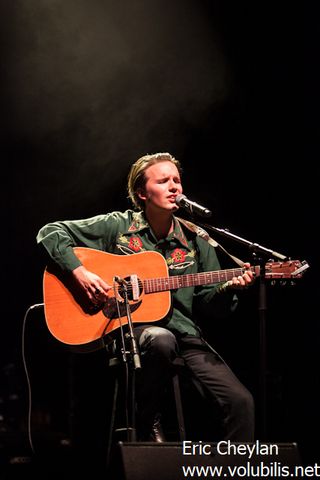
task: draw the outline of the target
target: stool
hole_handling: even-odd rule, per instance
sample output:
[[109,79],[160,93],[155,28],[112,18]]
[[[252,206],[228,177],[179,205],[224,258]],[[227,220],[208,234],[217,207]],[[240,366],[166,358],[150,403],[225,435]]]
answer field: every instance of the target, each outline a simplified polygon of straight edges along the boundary
[[[180,357],[176,357],[172,363],[173,369],[172,382],[173,392],[176,410],[178,431],[180,441],[185,441],[185,425],[182,405],[180,385],[180,381],[179,377],[183,368],[185,368],[184,360]],[[130,426],[114,430],[117,407],[117,403],[119,390],[120,375],[116,372],[113,398],[111,416],[109,431],[108,444],[107,461],[109,459],[114,432],[126,431]],[[125,366],[118,356],[111,356],[108,361],[108,366],[111,368],[120,368]],[[134,405],[130,405],[132,409],[134,409]],[[126,433],[130,436],[131,431]],[[134,414],[133,411],[130,413]]]

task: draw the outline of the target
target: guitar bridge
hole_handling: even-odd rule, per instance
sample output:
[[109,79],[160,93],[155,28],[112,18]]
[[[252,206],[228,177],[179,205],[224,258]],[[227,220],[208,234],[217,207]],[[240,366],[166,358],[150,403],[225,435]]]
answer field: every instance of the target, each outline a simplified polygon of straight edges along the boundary
[[131,276],[130,274],[130,280],[132,288],[132,299],[136,301],[137,300],[139,299],[140,294],[140,290],[139,286],[138,277],[136,274],[132,274]]

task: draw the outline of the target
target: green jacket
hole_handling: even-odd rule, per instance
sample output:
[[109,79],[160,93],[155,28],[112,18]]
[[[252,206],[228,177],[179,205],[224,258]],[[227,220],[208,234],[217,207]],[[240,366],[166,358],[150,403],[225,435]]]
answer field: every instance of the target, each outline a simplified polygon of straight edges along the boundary
[[[81,220],[61,221],[50,223],[41,228],[37,236],[37,242],[44,246],[52,260],[56,263],[65,271],[71,271],[82,264],[74,254],[73,247],[87,247],[104,251],[115,254],[128,255],[145,251],[155,251],[161,253],[165,259],[168,266],[169,275],[175,275],[194,274],[200,272],[220,270],[220,265],[215,248],[176,217],[174,217],[174,231],[165,239],[157,240],[142,212],[127,211],[123,212],[113,212]],[[180,288],[172,291],[172,307],[169,315],[165,320],[165,327],[179,334],[201,335],[197,325],[199,318],[208,314],[215,318],[220,318],[233,311],[237,303],[237,297],[230,292],[221,292],[220,284]]]

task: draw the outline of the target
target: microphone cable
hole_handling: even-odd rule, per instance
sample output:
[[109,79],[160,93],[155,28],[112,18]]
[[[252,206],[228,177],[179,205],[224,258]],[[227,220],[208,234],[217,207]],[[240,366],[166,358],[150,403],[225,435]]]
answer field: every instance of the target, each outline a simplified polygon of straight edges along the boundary
[[32,396],[31,385],[27,366],[25,352],[25,334],[27,318],[30,312],[36,309],[44,307],[44,303],[36,303],[38,304],[31,305],[26,311],[24,315],[22,329],[22,338],[21,336],[22,344],[22,349],[21,347],[22,355],[22,361],[24,370],[26,377],[28,393],[28,401],[27,424],[27,431],[28,439],[31,450],[34,455],[35,453],[32,438],[31,427],[32,405]]

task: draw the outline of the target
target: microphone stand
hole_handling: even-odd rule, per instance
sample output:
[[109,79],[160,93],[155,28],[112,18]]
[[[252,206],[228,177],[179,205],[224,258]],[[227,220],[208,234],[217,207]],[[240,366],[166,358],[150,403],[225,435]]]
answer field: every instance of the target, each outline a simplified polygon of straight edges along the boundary
[[[126,365],[130,364],[131,372],[130,378],[128,380],[129,384],[128,391],[130,391],[130,397],[127,396],[127,409],[130,413],[130,420],[127,419],[127,440],[130,442],[136,442],[135,409],[135,374],[136,370],[141,368],[140,354],[139,353],[136,340],[134,333],[130,307],[128,296],[128,285],[126,281],[121,281],[121,287],[123,292],[129,331],[126,336],[129,340],[129,351],[127,351],[123,336],[122,338],[123,346],[122,352],[123,354],[123,360]],[[130,362],[127,361],[127,354],[130,354]],[[130,398],[130,404],[128,403]]]
[[270,257],[274,257],[281,261],[285,261],[288,257],[265,247],[236,235],[227,230],[219,228],[206,224],[202,225],[199,223],[200,226],[218,233],[248,247],[254,259],[257,260],[260,266],[259,287],[258,301],[259,323],[259,344],[260,348],[259,353],[259,384],[260,406],[259,418],[260,424],[260,434],[261,440],[267,440],[267,390],[266,386],[267,368],[266,328],[267,312],[267,306],[266,283],[265,276],[266,256]]

